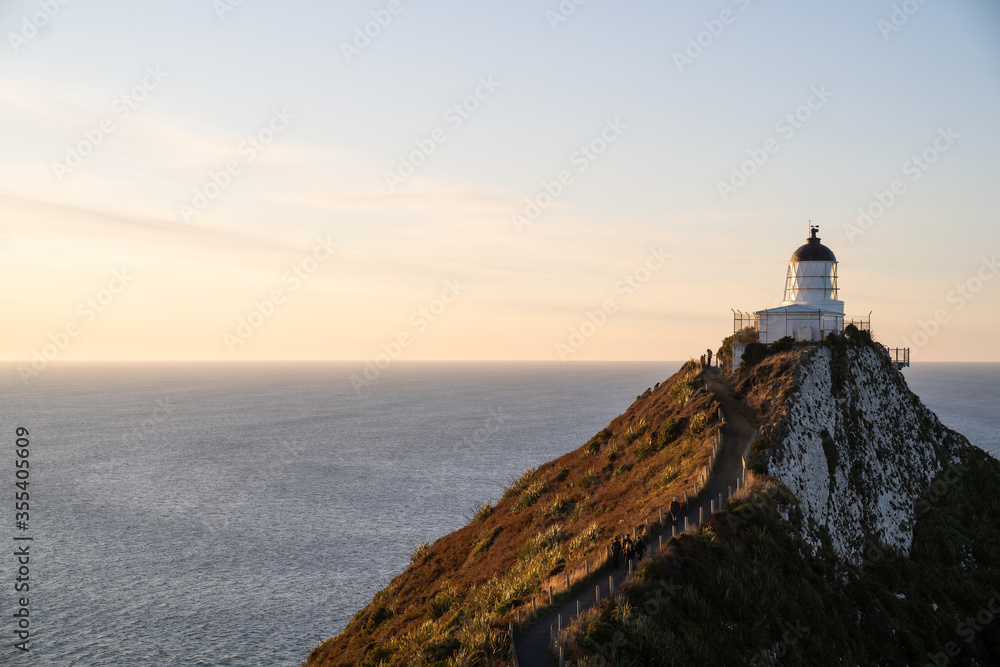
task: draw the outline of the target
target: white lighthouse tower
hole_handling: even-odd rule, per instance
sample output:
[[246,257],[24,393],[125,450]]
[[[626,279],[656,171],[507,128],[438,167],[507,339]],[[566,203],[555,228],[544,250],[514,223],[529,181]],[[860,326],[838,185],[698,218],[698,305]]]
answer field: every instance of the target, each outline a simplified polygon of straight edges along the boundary
[[833,251],[821,243],[818,235],[819,227],[810,225],[810,234],[806,243],[795,250],[791,257],[787,270],[783,301],[780,307],[761,310],[754,313],[761,343],[771,343],[787,336],[799,341],[820,341],[830,332],[841,332],[844,327],[844,302],[839,299],[837,267],[838,263]]

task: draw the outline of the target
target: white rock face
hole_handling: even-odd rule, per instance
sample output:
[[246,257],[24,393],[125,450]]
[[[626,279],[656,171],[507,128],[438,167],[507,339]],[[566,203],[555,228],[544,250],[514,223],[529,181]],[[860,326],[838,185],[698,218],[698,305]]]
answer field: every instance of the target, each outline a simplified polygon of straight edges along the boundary
[[847,348],[846,371],[835,363],[832,349],[820,346],[800,367],[797,391],[789,398],[779,422],[772,425],[778,441],[772,440],[768,473],[785,484],[801,503],[808,530],[806,539],[814,548],[819,545],[822,532],[827,530],[835,552],[849,563],[861,564],[870,538],[905,555],[910,551],[915,498],[927,488],[942,467],[933,445],[941,441],[945,429],[933,414],[909,392],[900,372],[874,348]]

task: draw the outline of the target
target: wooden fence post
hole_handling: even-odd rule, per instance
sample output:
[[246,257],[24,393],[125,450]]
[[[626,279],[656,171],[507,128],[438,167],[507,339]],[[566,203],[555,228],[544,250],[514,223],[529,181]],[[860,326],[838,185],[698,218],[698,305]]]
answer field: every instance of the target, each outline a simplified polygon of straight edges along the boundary
[[553,587],[550,585],[548,588],[549,606],[551,607],[553,604]]
[[595,585],[595,604],[600,601],[600,587],[599,585]]
[[532,599],[532,607],[533,617],[537,618],[537,608],[536,599],[534,596]]

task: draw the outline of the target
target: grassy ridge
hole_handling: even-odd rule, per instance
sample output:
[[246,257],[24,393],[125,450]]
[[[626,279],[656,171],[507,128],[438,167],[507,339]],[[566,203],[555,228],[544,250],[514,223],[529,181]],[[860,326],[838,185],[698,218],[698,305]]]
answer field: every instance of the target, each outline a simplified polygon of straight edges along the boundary
[[608,601],[573,624],[564,636],[567,656],[581,665],[706,665],[975,665],[1000,664],[1000,502],[995,491],[1000,487],[1000,463],[972,446],[959,449],[959,462],[940,474],[919,501],[911,555],[906,559],[871,545],[866,563],[859,567],[839,564],[828,544],[813,556],[803,544],[796,499],[782,487],[766,482],[752,497],[732,502],[729,511],[715,515],[698,534],[671,541],[661,555],[646,562],[615,602]]

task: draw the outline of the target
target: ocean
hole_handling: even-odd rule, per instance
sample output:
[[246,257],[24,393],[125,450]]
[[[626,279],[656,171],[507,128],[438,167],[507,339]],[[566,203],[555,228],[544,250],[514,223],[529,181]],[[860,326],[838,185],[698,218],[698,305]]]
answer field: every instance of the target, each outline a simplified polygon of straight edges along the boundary
[[[520,472],[578,447],[630,405],[637,394],[672,375],[681,362],[617,363],[397,363],[358,392],[349,379],[362,368],[351,363],[160,364],[63,364],[50,367],[26,387],[10,365],[0,381],[0,425],[8,443],[0,463],[0,476],[6,477],[0,537],[10,546],[15,536],[30,536],[30,653],[16,650],[15,558],[0,556],[1,665],[134,665],[299,666],[313,646],[342,629],[357,610],[406,565],[413,549],[466,523],[476,503],[495,497]],[[995,406],[1000,404],[1000,364],[922,364],[904,371],[911,386],[947,424],[998,455]],[[27,428],[30,442],[30,517],[27,531],[14,528],[15,428]]]

